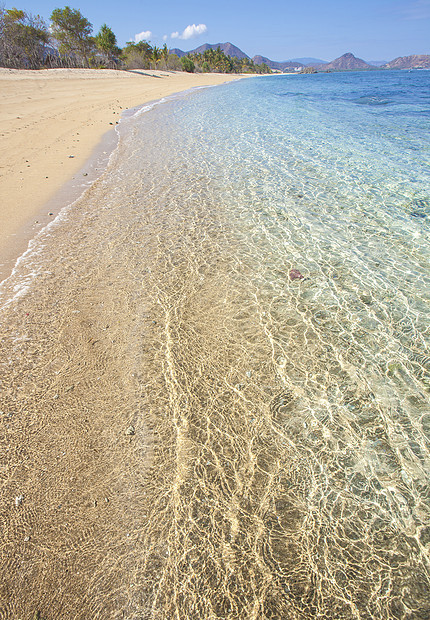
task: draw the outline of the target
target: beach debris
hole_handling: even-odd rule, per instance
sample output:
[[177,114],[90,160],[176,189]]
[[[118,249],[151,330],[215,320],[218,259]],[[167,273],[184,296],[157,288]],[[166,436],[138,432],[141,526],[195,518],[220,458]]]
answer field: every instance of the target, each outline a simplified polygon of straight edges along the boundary
[[69,155],[68,158],[73,158],[76,156],[72,155]]
[[53,212],[49,212],[48,214],[49,216],[53,216],[54,215]]
[[304,279],[304,277],[299,270],[294,268],[295,269],[291,269],[289,273],[289,276],[291,280],[300,280]]
[[134,426],[130,425],[126,430],[125,433],[126,435],[131,436],[135,435],[135,430]]
[[24,498],[24,496],[22,495],[18,495],[20,496],[15,497],[15,506],[18,507],[20,506]]
[[30,538],[29,536],[25,536],[23,540],[25,541],[23,542],[29,542]]

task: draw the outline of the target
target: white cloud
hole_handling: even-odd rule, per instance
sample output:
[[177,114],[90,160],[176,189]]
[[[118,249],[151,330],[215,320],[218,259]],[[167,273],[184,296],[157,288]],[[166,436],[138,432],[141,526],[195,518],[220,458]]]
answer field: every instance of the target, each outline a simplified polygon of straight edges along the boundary
[[169,39],[168,35],[163,35],[163,41],[167,41],[168,37]]
[[204,24],[199,24],[197,25],[193,24],[187,26],[181,34],[178,32],[174,32],[171,34],[171,38],[177,38],[185,40],[189,39],[194,38],[206,32],[208,27]]
[[152,36],[152,32],[148,30],[149,31],[142,31],[141,33],[135,34],[134,39],[135,43],[139,43],[140,41],[147,40]]

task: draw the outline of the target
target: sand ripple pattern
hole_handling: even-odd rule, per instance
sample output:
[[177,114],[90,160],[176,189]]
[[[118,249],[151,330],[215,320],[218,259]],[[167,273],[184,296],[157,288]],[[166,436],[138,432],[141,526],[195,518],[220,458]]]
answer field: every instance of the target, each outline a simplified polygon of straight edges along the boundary
[[[157,132],[147,136],[145,122],[121,145],[111,168],[57,227],[49,231],[3,290],[2,318],[2,465],[0,618],[127,618],[135,620],[254,619],[423,619],[429,616],[429,370],[424,344],[428,338],[415,278],[399,292],[392,279],[371,266],[396,255],[395,269],[402,270],[401,251],[375,215],[372,229],[378,240],[378,252],[362,258],[360,239],[327,208],[320,218],[309,214],[318,199],[304,189],[269,191],[234,172],[234,156],[227,172],[211,158],[209,145],[198,163],[184,137],[183,154],[174,151],[174,122],[164,116]],[[296,281],[288,277],[291,268],[300,268],[307,279]],[[296,210],[279,209],[281,196]],[[354,239],[355,255],[344,250]]]

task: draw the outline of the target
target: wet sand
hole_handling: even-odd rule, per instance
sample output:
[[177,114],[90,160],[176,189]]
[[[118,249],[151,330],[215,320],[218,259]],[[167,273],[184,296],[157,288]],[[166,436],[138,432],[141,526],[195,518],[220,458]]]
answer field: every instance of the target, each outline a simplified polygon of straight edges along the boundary
[[67,181],[79,173],[86,174],[82,168],[106,132],[113,129],[124,110],[197,86],[214,85],[237,79],[238,75],[212,74],[191,74],[179,72],[147,71],[129,72],[110,70],[59,69],[36,71],[24,71],[0,69],[0,194],[2,198],[0,213],[0,281],[8,275],[15,261],[37,231],[49,222],[56,210],[52,204],[45,206]]

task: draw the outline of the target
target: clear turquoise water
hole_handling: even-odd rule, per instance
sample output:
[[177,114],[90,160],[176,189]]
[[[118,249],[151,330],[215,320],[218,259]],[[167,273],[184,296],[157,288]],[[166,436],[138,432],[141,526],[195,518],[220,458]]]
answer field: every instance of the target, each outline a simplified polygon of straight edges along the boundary
[[[144,393],[145,406],[134,422],[142,427],[154,461],[143,474],[150,517],[134,526],[144,551],[130,562],[134,585],[125,614],[131,618],[429,618],[430,331],[430,200],[429,169],[430,71],[377,72],[261,77],[187,94],[135,114],[121,124],[121,143],[106,174],[69,214],[41,240],[46,250],[30,254],[14,276],[23,282],[49,262],[49,270],[64,270],[65,259],[78,280],[86,277],[111,310],[110,323],[115,322],[115,295],[125,297],[129,311],[120,315],[125,373],[131,373],[139,399]],[[39,274],[29,286],[35,291],[45,277]],[[290,270],[299,269],[304,279],[291,279]],[[62,226],[72,231],[65,242]]]

